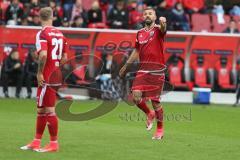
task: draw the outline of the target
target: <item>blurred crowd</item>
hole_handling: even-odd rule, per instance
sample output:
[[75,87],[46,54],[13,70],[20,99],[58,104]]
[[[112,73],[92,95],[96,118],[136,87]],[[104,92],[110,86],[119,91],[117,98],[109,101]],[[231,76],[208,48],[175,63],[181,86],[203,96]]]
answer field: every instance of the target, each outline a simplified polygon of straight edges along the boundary
[[[103,28],[126,29],[140,29],[143,25],[141,16],[144,8],[147,6],[153,6],[156,10],[157,16],[165,16],[168,20],[168,30],[185,31],[191,31],[191,15],[196,13],[205,14],[214,14],[219,17],[226,14],[232,16],[240,16],[240,5],[239,0],[221,0],[84,0],[31,0],[0,0],[0,23],[3,24],[13,25],[36,26],[40,25],[39,13],[40,7],[49,6],[54,10],[54,20],[53,25],[57,27],[61,26],[64,27],[91,28]],[[230,30],[232,30],[231,26],[238,25],[232,23],[239,23],[232,19],[229,25]],[[238,32],[237,27],[232,29]]]
[[[8,86],[16,86],[15,95],[16,99],[22,97],[21,95],[22,87],[25,86],[27,90],[27,94],[26,98],[32,98],[32,87],[37,87],[37,81],[36,77],[38,65],[37,54],[35,49],[29,49],[26,55],[26,59],[23,61],[20,60],[20,52],[16,49],[12,49],[8,56],[4,60],[0,68],[0,85],[3,86],[3,93],[6,98],[10,96]],[[86,85],[91,85],[91,83],[87,82],[86,79],[90,80],[90,74],[87,70],[87,66],[85,64],[89,64],[89,55],[85,55],[80,51],[76,51],[75,56],[69,59],[61,68],[62,73],[64,78],[63,83],[63,87],[67,87],[65,86],[77,88]],[[101,61],[96,57],[94,67],[93,76],[97,83],[94,83],[94,87],[103,90],[107,87],[111,85],[112,82],[109,76],[111,73],[112,79],[116,79],[117,77],[120,65],[118,65],[119,63],[114,59],[112,54],[108,54],[104,52],[101,55]],[[126,60],[125,56],[121,57],[117,57],[116,59],[119,59],[123,64]],[[119,81],[115,83],[119,85]],[[100,68],[99,65],[103,65]],[[104,87],[100,86],[104,84]],[[111,69],[114,68],[114,70]]]

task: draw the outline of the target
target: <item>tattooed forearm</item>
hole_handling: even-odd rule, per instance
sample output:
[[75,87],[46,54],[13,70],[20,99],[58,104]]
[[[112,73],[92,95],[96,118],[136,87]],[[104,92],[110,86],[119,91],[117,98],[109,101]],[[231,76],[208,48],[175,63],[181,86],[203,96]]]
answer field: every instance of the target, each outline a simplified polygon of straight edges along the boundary
[[38,62],[38,73],[42,73],[43,72],[46,61],[46,53],[47,52],[43,51],[41,53],[40,51]]

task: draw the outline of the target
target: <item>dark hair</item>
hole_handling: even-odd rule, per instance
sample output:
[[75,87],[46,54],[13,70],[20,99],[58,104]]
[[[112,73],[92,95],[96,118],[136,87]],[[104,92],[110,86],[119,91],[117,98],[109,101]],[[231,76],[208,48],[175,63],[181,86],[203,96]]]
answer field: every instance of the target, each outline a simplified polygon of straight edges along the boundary
[[232,19],[228,22],[231,23],[231,22],[238,23],[233,19]]
[[154,10],[152,11],[156,12],[154,8],[149,6],[150,7],[146,7],[144,10],[144,11],[149,10]]
[[83,17],[76,15],[78,16],[75,16],[73,20],[76,21],[78,19]]

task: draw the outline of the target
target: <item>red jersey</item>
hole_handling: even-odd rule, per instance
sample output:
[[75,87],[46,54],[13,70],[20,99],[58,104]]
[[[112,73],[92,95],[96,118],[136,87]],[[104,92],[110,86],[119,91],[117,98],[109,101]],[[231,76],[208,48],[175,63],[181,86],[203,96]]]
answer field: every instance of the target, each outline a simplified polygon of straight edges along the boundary
[[144,28],[138,31],[137,34],[135,47],[138,52],[139,52],[140,66],[140,70],[157,70],[162,69],[165,63],[164,56],[164,41],[166,33],[162,33],[158,26],[156,26],[149,30],[147,30]]
[[49,26],[47,27],[45,27],[37,33],[36,38],[36,43],[37,53],[39,53],[41,51],[46,50],[47,52],[47,58],[45,66],[43,72],[44,79],[47,84],[59,84],[59,81],[61,77],[58,77],[62,74],[59,74],[60,70],[59,71],[60,62],[62,58],[62,55],[66,52],[66,48],[67,44],[66,39],[62,33],[57,29],[53,27]]

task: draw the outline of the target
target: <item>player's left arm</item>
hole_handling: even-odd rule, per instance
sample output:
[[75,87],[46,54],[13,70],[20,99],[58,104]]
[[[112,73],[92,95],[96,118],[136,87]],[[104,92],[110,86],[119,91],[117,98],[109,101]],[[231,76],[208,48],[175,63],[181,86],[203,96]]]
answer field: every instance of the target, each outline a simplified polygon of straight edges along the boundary
[[44,69],[47,59],[47,50],[43,50],[41,51],[40,51],[38,59],[38,69],[37,76],[38,84],[39,86],[43,86],[44,80],[43,73]]
[[162,33],[166,33],[167,29],[167,21],[165,17],[160,17],[159,19],[159,23],[161,24],[157,25]]
[[67,42],[65,37],[64,39],[63,50],[63,54],[61,59],[60,62],[61,65],[65,64],[67,61]]
[[64,52],[60,62],[61,65],[65,64],[67,61],[67,54],[68,53]]

